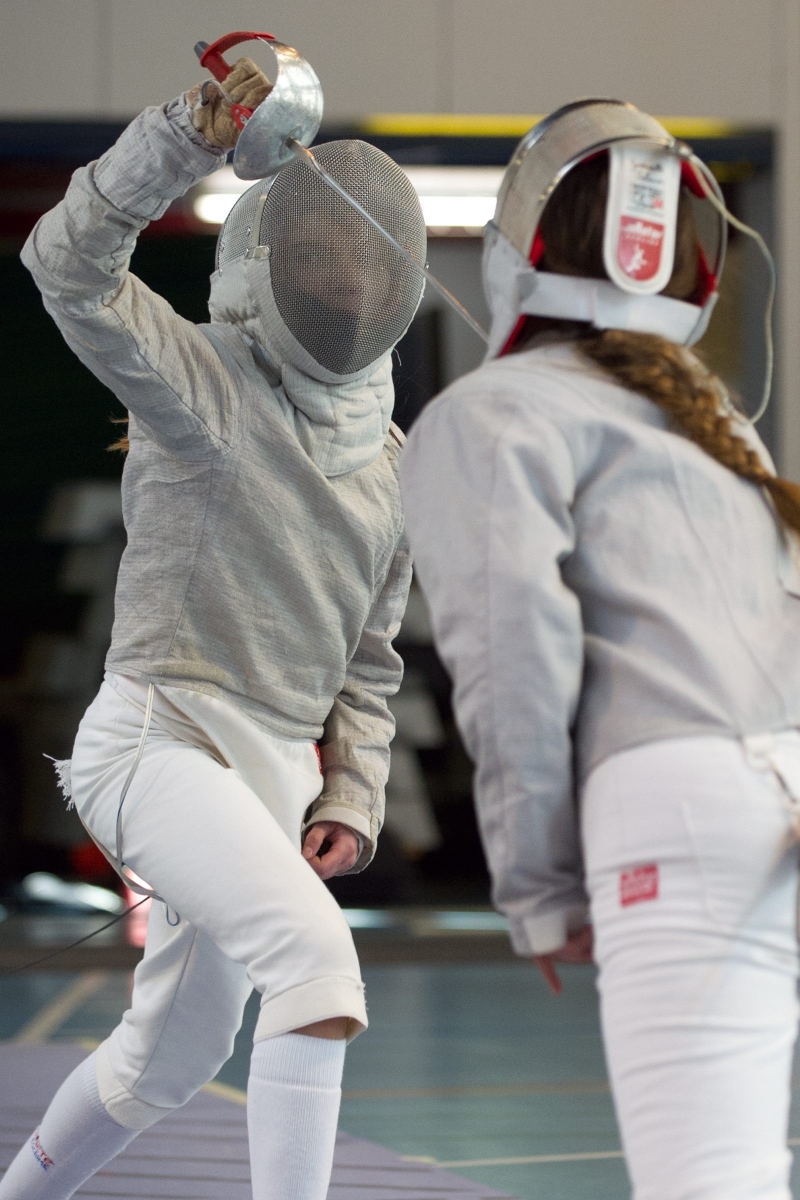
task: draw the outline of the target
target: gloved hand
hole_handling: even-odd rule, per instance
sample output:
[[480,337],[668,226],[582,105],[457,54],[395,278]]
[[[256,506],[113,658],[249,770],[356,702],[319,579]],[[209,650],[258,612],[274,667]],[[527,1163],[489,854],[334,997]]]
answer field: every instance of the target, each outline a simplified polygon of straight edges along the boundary
[[244,57],[237,60],[223,84],[212,81],[197,85],[186,93],[186,100],[190,107],[192,123],[210,144],[218,148],[228,149],[234,147],[241,132],[231,116],[231,103],[238,103],[254,110],[272,90],[269,80],[250,58]]

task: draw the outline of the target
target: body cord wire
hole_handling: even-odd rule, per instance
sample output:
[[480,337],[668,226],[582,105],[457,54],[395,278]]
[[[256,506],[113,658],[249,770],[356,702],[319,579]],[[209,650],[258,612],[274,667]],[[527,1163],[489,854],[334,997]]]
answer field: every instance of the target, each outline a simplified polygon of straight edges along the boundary
[[174,923],[170,918],[170,910],[166,901],[154,890],[131,878],[125,871],[123,852],[123,836],[122,815],[124,803],[142,758],[151,723],[155,689],[154,683],[149,682],[147,700],[143,726],[136,753],[122,788],[116,817],[115,844],[116,859],[113,864],[118,874],[130,891],[147,899],[155,900],[165,905],[167,924],[174,926],[180,923],[180,916],[176,913]]
[[170,907],[155,890],[146,887],[131,878],[124,870],[123,847],[122,816],[123,806],[133,780],[142,758],[151,722],[155,688],[153,682],[149,683],[144,722],[135,757],[122,788],[116,818],[116,861],[107,856],[127,888],[142,898],[106,923],[83,937],[42,957],[3,974],[12,975],[31,969],[77,947],[120,921],[149,900],[155,900],[165,905],[167,924],[176,925],[180,922],[179,914],[175,913],[176,921],[170,921]]
[[762,418],[766,411],[770,400],[774,367],[774,340],[772,328],[773,312],[777,289],[777,271],[774,258],[763,236],[756,230],[732,214],[724,203],[714,192],[706,176],[707,167],[697,155],[690,152],[678,156],[691,162],[706,198],[720,215],[733,227],[754,241],[760,250],[769,270],[769,288],[764,317],[764,330],[766,359],[763,390],[759,405],[754,414],[747,418],[753,426]]
[[3,976],[11,976],[34,968],[81,945],[93,937],[109,928],[123,919],[146,902],[149,897],[144,897],[104,924],[97,929],[69,944],[59,948],[37,959],[13,969],[0,972]]

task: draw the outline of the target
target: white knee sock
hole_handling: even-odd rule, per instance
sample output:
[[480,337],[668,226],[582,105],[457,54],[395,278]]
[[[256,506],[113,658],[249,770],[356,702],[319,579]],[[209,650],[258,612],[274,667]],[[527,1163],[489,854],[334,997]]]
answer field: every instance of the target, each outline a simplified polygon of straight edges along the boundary
[[340,1102],[345,1042],[291,1033],[258,1041],[254,1044],[248,1087],[247,1107],[253,1195],[254,1200],[325,1200],[329,1185]]
[[93,1054],[64,1081],[47,1110],[38,1128],[23,1146],[0,1182],[0,1200],[67,1200],[91,1175],[128,1145],[136,1135],[136,1131],[121,1126],[109,1116],[99,1097]]

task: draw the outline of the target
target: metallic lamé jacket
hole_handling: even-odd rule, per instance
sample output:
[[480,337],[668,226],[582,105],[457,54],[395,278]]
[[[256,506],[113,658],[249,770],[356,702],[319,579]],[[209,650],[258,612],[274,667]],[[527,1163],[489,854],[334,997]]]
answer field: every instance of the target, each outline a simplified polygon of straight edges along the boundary
[[313,815],[348,823],[367,840],[359,868],[369,861],[380,826],[393,720],[385,702],[401,683],[402,662],[391,646],[403,614],[410,578],[396,468],[402,436],[390,423],[393,392],[389,354],[357,376],[339,379],[320,369],[253,297],[260,264],[234,261],[212,279],[211,323],[195,326],[127,270],[138,232],[224,159],[193,127],[183,100],[142,113],[100,160],[76,172],[64,200],[38,223],[22,253],[49,310],[73,351],[120,399],[130,412],[130,450],[123,476],[123,508],[128,541],[119,572],[109,671],[225,697],[274,735],[320,741],[326,786]]

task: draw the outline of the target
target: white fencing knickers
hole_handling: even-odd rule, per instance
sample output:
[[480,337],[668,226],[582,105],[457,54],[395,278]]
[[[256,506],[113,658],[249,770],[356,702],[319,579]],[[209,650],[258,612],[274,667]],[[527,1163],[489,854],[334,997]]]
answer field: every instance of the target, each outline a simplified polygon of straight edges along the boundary
[[[272,1037],[330,1017],[350,1017],[350,1037],[368,1024],[359,967],[348,924],[331,894],[299,852],[301,825],[307,807],[321,791],[322,782],[314,742],[292,742],[269,735],[228,703],[177,688],[159,688],[144,752],[123,807],[124,863],[162,896],[181,922],[171,928],[162,903],[151,907],[144,958],[135,971],[132,1001],[119,1026],[96,1052],[100,1095],[111,1117],[130,1128],[143,1129],[185,1101],[214,1076],[230,1054],[248,996],[255,985],[263,998],[254,1040]],[[147,688],[138,681],[111,675],[88,710],[78,731],[71,768],[72,796],[84,825],[112,855],[115,848],[115,825],[121,790],[140,741]]]
[[800,795],[800,733],[792,732],[743,739],[699,737],[653,743],[614,755],[592,771],[582,796],[582,829],[595,933],[604,1039],[625,1154],[637,1200],[789,1200],[790,1153],[787,1148],[791,1063],[798,1022],[796,909],[798,878],[797,812]]

